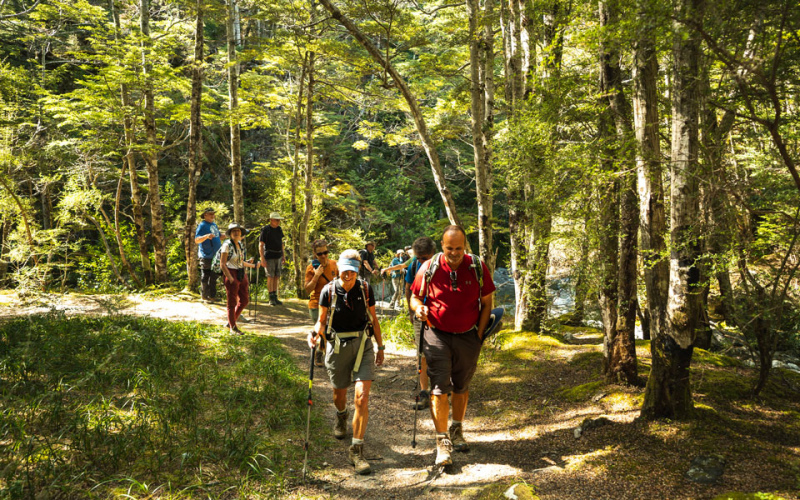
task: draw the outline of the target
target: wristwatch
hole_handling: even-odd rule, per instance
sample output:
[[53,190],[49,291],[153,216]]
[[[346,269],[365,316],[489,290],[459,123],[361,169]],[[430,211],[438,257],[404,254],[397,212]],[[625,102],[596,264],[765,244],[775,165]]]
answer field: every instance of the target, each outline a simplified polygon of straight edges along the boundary
[[380,351],[384,351],[385,350],[385,346],[383,345],[380,346],[379,345],[377,349]]

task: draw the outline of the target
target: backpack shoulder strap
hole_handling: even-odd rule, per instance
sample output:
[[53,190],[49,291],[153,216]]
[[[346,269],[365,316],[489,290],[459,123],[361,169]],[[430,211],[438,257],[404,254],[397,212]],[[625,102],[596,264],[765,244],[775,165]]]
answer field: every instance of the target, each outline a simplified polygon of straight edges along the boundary
[[483,288],[483,269],[482,262],[479,256],[474,254],[468,254],[471,259],[471,264],[470,266],[475,274],[481,289]]
[[422,297],[424,302],[427,298],[428,288],[433,277],[439,267],[439,264],[442,254],[443,253],[439,252],[426,262],[421,264],[421,268],[427,264],[427,268],[424,273],[423,292]]
[[370,326],[373,326],[372,316],[369,312],[369,301],[368,303],[369,295],[369,284],[365,281],[359,278],[358,281],[361,291],[365,306],[365,316]]
[[337,298],[335,287],[337,279],[333,279],[335,280],[328,282],[323,288],[323,292],[327,288],[329,288],[329,293],[331,297],[331,303],[328,311],[328,315],[327,330],[329,335],[332,331],[331,326],[336,304]]

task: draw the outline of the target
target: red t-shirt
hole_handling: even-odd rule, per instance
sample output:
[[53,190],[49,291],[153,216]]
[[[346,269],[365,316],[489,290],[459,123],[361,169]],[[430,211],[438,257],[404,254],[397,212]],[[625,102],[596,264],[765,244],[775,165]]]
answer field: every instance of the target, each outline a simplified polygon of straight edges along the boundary
[[[428,318],[432,326],[441,330],[454,333],[466,332],[477,324],[480,312],[479,305],[479,298],[493,293],[496,288],[486,265],[482,261],[483,277],[483,288],[479,285],[475,272],[471,267],[472,261],[470,255],[465,255],[460,265],[456,271],[458,291],[452,291],[450,275],[451,269],[442,254],[439,265],[428,286],[426,304],[429,308]],[[433,260],[433,258],[422,265],[415,278],[410,290],[414,295],[421,297],[426,273]]]

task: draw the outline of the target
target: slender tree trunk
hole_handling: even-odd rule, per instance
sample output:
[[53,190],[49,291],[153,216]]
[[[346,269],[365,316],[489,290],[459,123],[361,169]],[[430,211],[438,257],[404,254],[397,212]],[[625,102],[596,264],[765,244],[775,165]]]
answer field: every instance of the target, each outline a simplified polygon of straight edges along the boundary
[[197,214],[196,199],[197,185],[202,168],[202,119],[201,115],[204,55],[204,37],[203,4],[202,0],[196,0],[196,25],[195,34],[194,57],[192,68],[192,87],[190,105],[190,123],[188,181],[187,208],[184,232],[184,243],[188,277],[187,288],[191,291],[196,291],[199,284],[199,259],[195,237]]
[[160,194],[159,179],[157,134],[156,133],[154,94],[152,76],[152,66],[150,60],[150,51],[151,45],[149,21],[150,20],[149,7],[150,0],[140,0],[140,21],[142,36],[142,68],[144,79],[145,116],[144,122],[148,148],[143,154],[147,167],[149,186],[149,195],[151,214],[151,232],[153,239],[155,262],[155,282],[162,283],[167,282],[167,267],[166,244],[163,222],[163,211]]
[[[145,229],[135,156],[133,146],[135,141],[134,122],[131,116],[131,103],[130,94],[126,84],[120,83],[120,97],[123,109],[123,118],[124,138],[126,150],[123,160],[123,172],[127,166],[130,183],[133,218],[143,274],[147,285],[152,285],[154,279],[149,254]],[[121,31],[121,24],[119,15],[116,9],[114,0],[108,0],[115,27],[114,36],[115,42],[119,43],[119,35]]]
[[379,50],[358,28],[351,20],[346,17],[332,4],[331,0],[320,0],[320,2],[331,15],[335,19],[347,29],[350,33],[367,51],[378,64],[391,76],[394,83],[409,107],[410,113],[415,123],[416,129],[430,163],[435,183],[442,199],[447,216],[451,224],[461,224],[452,195],[448,187],[436,148],[436,144],[430,134],[421,109],[417,100],[402,77],[396,70],[390,61],[386,60]]
[[[528,217],[529,223],[527,249],[527,271],[522,287],[522,293],[526,298],[527,307],[524,311],[521,321],[523,329],[536,332],[540,332],[544,321],[547,317],[547,309],[548,303],[546,281],[547,273],[549,266],[549,246],[552,228],[552,217],[548,209],[534,209]],[[535,193],[532,188],[528,196],[529,203],[533,204]]]
[[673,53],[674,60],[672,102],[672,144],[670,169],[671,183],[671,238],[669,296],[667,306],[667,335],[660,335],[654,340],[652,366],[642,410],[644,418],[661,418],[684,419],[691,417],[693,406],[690,382],[690,365],[697,324],[697,298],[699,275],[696,265],[700,247],[694,225],[699,210],[698,167],[698,144],[700,35],[686,27],[682,20],[692,19],[702,25],[704,0],[677,0],[675,11]]
[[[306,96],[306,148],[305,189],[305,206],[303,218],[298,232],[299,246],[299,255],[305,256],[306,252],[308,236],[308,227],[313,208],[313,185],[312,187],[313,175],[314,154],[313,145],[313,131],[314,127],[313,120],[314,76],[315,53],[310,52],[308,62],[308,86]],[[308,295],[304,288],[301,291],[301,297],[306,299]]]
[[491,194],[491,139],[493,124],[492,112],[493,88],[492,77],[493,67],[492,42],[493,34],[489,25],[489,37],[480,25],[489,23],[493,1],[486,1],[487,12],[482,14],[478,0],[466,0],[466,4],[469,21],[470,81],[471,93],[471,119],[475,170],[478,216],[479,254],[491,272],[494,268],[492,248],[492,227],[491,222],[493,198]]
[[50,188],[48,182],[44,182],[41,186],[40,199],[42,211],[42,228],[46,230],[51,228],[52,224],[51,222],[52,218],[51,214],[52,210],[52,206],[50,196]]
[[[637,145],[637,168],[639,199],[640,236],[647,304],[647,311],[642,315],[649,319],[649,328],[644,332],[646,340],[664,331],[669,277],[668,261],[663,257],[666,250],[666,220],[664,204],[660,142],[659,136],[658,95],[657,83],[658,73],[657,55],[652,32],[643,29],[637,40],[634,61],[634,91],[633,100],[634,120]],[[643,10],[639,15],[646,21],[647,15]]]
[[241,136],[238,113],[239,66],[236,54],[236,48],[234,28],[235,8],[236,0],[226,0],[227,12],[226,29],[227,39],[229,108],[229,112],[231,156],[230,167],[231,165],[233,198],[234,220],[240,224],[245,224],[241,155]]
[[[122,188],[124,182],[126,171],[125,163],[123,161],[123,166],[118,183],[116,193],[114,208],[114,232],[121,260],[133,280],[138,288],[143,288],[143,285],[139,279],[127,257],[122,239],[119,222],[120,207],[120,203]],[[110,221],[106,222],[110,225]]]
[[[292,240],[294,275],[296,293],[299,298],[304,295],[304,280],[305,266],[303,265],[305,256],[301,252],[301,241],[299,237],[299,232],[301,221],[297,203],[297,194],[299,179],[300,165],[301,127],[303,116],[304,88],[309,53],[305,53],[298,85],[298,94],[295,117],[293,168],[291,188],[291,205],[292,215],[291,220],[293,236]],[[287,127],[287,135],[290,131],[291,127]]]
[[90,215],[86,214],[87,219],[94,224],[103,243],[109,263],[116,277],[121,284],[127,285],[127,283],[120,273],[115,261],[109,244],[102,227],[96,219]]

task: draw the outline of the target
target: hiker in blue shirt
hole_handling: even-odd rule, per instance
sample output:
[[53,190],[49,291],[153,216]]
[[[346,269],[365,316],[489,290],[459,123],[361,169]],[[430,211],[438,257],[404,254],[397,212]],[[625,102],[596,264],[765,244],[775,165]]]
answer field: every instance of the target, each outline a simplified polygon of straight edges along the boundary
[[403,249],[398,249],[395,256],[392,260],[389,267],[383,270],[384,275],[391,272],[392,284],[394,288],[394,293],[390,302],[390,307],[399,311],[402,310],[402,306],[404,294],[404,277],[405,271],[402,269],[406,267],[408,260],[403,258],[404,253]]
[[206,301],[212,302],[216,300],[216,282],[218,275],[212,271],[211,267],[213,258],[221,246],[220,232],[218,227],[215,222],[215,212],[213,208],[207,206],[201,214],[202,221],[197,226],[195,237],[195,242],[198,246],[198,254],[201,273],[201,291],[202,299]]

